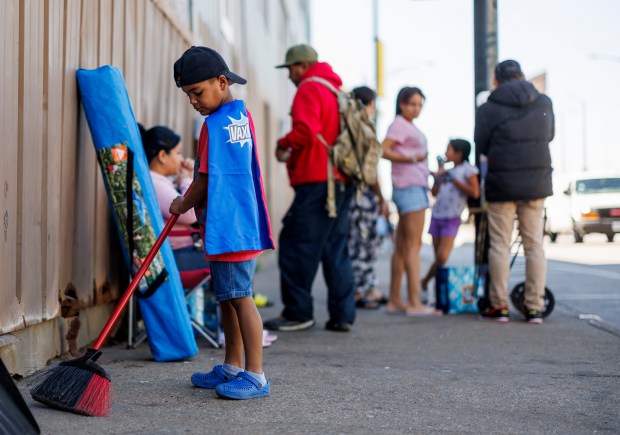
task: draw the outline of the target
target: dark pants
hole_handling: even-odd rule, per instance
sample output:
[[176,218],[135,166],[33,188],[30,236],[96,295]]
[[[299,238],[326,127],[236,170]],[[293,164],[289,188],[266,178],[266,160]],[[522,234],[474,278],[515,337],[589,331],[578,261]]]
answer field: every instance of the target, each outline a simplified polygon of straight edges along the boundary
[[336,183],[336,194],[337,218],[329,218],[326,209],[327,183],[313,183],[296,186],[294,202],[282,220],[283,226],[279,241],[279,264],[281,280],[281,295],[284,306],[283,317],[289,320],[307,321],[313,319],[313,299],[311,295],[312,284],[321,261],[328,290],[328,308],[331,321],[339,323],[346,322],[352,324],[355,318],[354,283],[351,264],[347,247],[349,224],[349,207],[354,191],[354,186]]
[[179,271],[191,271],[209,268],[209,262],[204,257],[204,252],[193,247],[187,247],[178,249],[172,251]]

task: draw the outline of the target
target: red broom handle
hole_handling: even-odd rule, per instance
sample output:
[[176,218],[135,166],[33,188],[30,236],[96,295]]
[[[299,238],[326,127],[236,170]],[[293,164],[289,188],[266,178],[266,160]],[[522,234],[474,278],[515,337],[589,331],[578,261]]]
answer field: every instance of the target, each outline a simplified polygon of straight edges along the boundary
[[[173,214],[166,224],[157,240],[149,252],[141,266],[129,285],[127,289],[99,335],[93,347],[94,349],[99,350],[108,336],[112,328],[125,308],[143,276],[155,257],[164,241],[167,237],[180,215]],[[191,184],[185,194],[186,197],[192,187]]]

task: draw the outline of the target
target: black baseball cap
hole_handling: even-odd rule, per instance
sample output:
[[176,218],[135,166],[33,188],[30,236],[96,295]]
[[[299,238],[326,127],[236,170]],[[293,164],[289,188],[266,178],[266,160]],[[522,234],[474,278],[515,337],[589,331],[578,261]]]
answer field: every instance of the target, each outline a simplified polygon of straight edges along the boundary
[[501,83],[512,80],[525,78],[520,65],[516,60],[508,59],[497,64],[495,68],[495,77],[497,81]]
[[210,48],[202,46],[193,46],[187,50],[183,54],[174,64],[174,79],[177,87],[193,84],[223,75],[233,82],[242,85],[247,83],[247,80],[230,71],[222,56],[214,50]]

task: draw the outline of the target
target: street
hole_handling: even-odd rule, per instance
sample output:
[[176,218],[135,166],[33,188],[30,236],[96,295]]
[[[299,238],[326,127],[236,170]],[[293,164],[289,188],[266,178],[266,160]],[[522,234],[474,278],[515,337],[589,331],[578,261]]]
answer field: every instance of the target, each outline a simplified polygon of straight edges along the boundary
[[[548,261],[548,272],[547,283],[556,296],[556,301],[578,313],[586,316],[586,320],[592,316],[597,316],[620,333],[620,236],[616,235],[614,243],[608,243],[606,237],[601,234],[593,234],[586,237],[584,243],[578,244],[574,243],[572,236],[559,236],[556,243],[551,243],[547,240],[545,245]],[[515,274],[523,274],[524,268],[522,260],[515,264]],[[600,321],[594,318],[595,323]]]
[[[359,310],[352,333],[325,332],[326,292],[320,272],[314,285],[316,327],[297,333],[278,333],[279,339],[263,352],[265,372],[272,384],[272,397],[240,402],[217,399],[212,391],[192,387],[189,378],[194,371],[204,371],[223,360],[223,350],[213,349],[203,340],[199,340],[200,353],[189,361],[153,363],[146,345],[130,351],[121,344],[104,348],[100,364],[110,372],[116,396],[110,417],[89,418],[50,409],[32,401],[27,393],[28,379],[18,384],[44,433],[299,433],[590,433],[598,431],[620,432],[620,337],[618,319],[619,240],[610,245],[593,237],[576,246],[570,238],[558,240],[557,245],[546,245],[550,260],[548,285],[556,296],[556,308],[542,326],[528,325],[513,309],[509,325],[482,323],[470,314],[430,318],[411,318],[386,314],[381,310]],[[265,256],[255,279],[256,290],[277,301],[275,305],[260,311],[264,319],[280,313],[277,263],[273,254]],[[473,232],[470,226],[462,227],[450,264],[471,264]],[[389,246],[385,246],[378,263],[381,291],[387,291],[389,264]],[[512,281],[519,282],[524,274],[520,258],[512,269]],[[422,255],[423,269],[431,260],[431,247],[425,244]],[[579,314],[597,315],[603,320],[579,319]]]

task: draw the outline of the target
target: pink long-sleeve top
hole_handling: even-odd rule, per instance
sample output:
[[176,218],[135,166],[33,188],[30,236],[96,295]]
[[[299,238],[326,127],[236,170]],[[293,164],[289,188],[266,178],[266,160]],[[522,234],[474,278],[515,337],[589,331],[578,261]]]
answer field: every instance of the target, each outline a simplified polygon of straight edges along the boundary
[[[168,177],[152,171],[150,171],[158,203],[164,219],[167,223],[171,216],[169,209],[171,203],[179,194],[172,180]],[[197,219],[193,208],[187,212],[180,216],[171,231],[177,231],[192,230],[191,225],[197,222]],[[189,236],[170,236],[169,241],[172,249],[178,249],[193,246],[193,239]],[[180,194],[183,195],[191,184],[192,180],[189,178],[184,178],[180,184]]]

